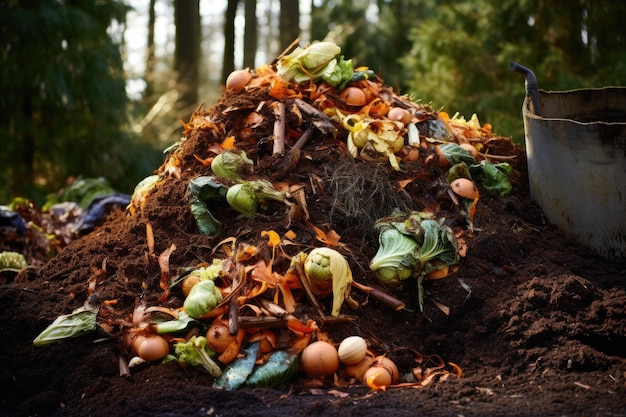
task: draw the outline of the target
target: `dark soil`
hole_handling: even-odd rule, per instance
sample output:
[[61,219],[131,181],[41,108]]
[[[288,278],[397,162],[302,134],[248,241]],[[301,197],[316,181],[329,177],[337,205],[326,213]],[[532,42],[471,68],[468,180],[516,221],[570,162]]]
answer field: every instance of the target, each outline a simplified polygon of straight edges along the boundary
[[[295,245],[284,247],[290,255],[321,245],[311,228],[298,217],[288,225],[283,204],[271,203],[252,219],[238,217],[228,206],[214,206],[212,213],[224,226],[217,236],[200,235],[189,209],[186,192],[190,178],[211,172],[194,157],[209,158],[208,144],[221,142],[210,128],[189,125],[186,142],[157,172],[169,174],[134,215],[120,211],[113,213],[101,227],[73,242],[41,269],[24,272],[0,287],[1,324],[0,355],[0,416],[202,416],[273,415],[344,416],[382,413],[395,416],[626,416],[626,266],[623,261],[607,261],[568,239],[544,221],[541,211],[530,199],[523,150],[504,139],[492,142],[494,153],[514,155],[513,192],[505,198],[482,193],[474,220],[476,231],[470,232],[464,215],[446,193],[439,168],[427,158],[432,148],[401,172],[351,159],[339,139],[318,135],[311,139],[283,181],[305,185],[310,222],[325,231],[336,230],[346,246],[338,249],[348,258],[357,282],[378,286],[375,276],[366,266],[379,247],[369,219],[385,216],[393,205],[407,204],[414,210],[431,210],[444,217],[457,233],[463,231],[468,248],[457,273],[445,279],[426,282],[425,311],[419,312],[414,281],[392,291],[407,307],[398,312],[353,290],[354,297],[363,304],[357,311],[344,306],[342,311],[355,321],[344,323],[322,322],[303,295],[296,316],[314,319],[334,342],[354,333],[364,336],[372,349],[395,360],[404,380],[416,364],[414,352],[441,357],[462,367],[462,377],[436,381],[422,388],[394,388],[376,392],[362,384],[334,384],[332,378],[314,382],[301,374],[278,387],[222,391],[212,388],[213,378],[198,369],[184,368],[174,361],[132,368],[130,376],[119,376],[119,357],[131,357],[118,339],[104,340],[96,334],[42,347],[33,347],[32,340],[58,316],[80,307],[87,299],[89,278],[96,276],[100,300],[117,300],[117,304],[102,308],[102,314],[128,316],[140,297],[149,305],[157,305],[162,294],[157,256],[173,244],[177,245],[169,260],[172,271],[210,261],[217,243],[228,237],[264,248],[263,230],[275,230],[281,235],[291,228],[296,234]],[[225,124],[225,133],[238,132],[246,105],[224,112],[234,99],[227,96],[206,113]],[[255,175],[272,179],[274,161],[260,141],[237,142],[257,164]],[[350,183],[361,184],[352,194],[358,210],[346,203],[347,196],[332,190]],[[146,222],[154,228],[155,254],[148,254]],[[396,200],[388,196],[396,192],[398,180],[414,178]],[[179,307],[183,300],[174,290],[163,306]],[[450,308],[446,315],[435,302]],[[259,97],[249,101],[257,108]],[[270,136],[271,125],[262,133]]]

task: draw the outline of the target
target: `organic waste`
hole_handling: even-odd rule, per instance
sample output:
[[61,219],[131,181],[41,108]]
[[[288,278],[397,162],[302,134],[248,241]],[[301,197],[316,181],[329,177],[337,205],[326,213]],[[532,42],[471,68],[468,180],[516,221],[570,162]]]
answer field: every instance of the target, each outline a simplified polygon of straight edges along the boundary
[[[115,212],[90,234],[69,244],[42,269],[23,268],[9,283],[14,301],[39,298],[48,308],[18,314],[10,326],[36,316],[30,339],[20,347],[30,355],[75,364],[47,381],[68,380],[74,368],[97,375],[67,400],[78,414],[101,414],[90,401],[102,390],[120,397],[126,414],[148,415],[158,398],[147,399],[152,390],[180,391],[168,398],[168,412],[180,415],[263,413],[259,396],[297,402],[290,414],[315,401],[310,396],[333,397],[340,408],[377,401],[385,390],[385,410],[398,395],[412,405],[403,415],[413,415],[416,407],[460,407],[456,414],[491,398],[488,390],[503,390],[510,377],[522,378],[527,366],[542,372],[542,360],[562,363],[550,356],[552,347],[571,335],[592,344],[582,333],[595,331],[612,340],[622,340],[621,330],[599,325],[608,314],[618,324],[626,320],[617,307],[626,296],[608,292],[565,272],[565,260],[550,264],[540,247],[562,238],[543,223],[539,210],[530,203],[524,177],[524,151],[475,117],[449,116],[391,88],[369,68],[354,67],[337,45],[326,42],[285,51],[273,64],[237,72],[216,104],[205,110],[201,105],[184,125],[182,138],[168,150],[163,165],[138,185],[126,209]],[[584,349],[572,359],[572,368],[584,366],[585,357],[603,366],[616,380],[613,391],[623,393],[623,359],[611,364],[617,350],[606,347],[600,354]],[[585,330],[568,326],[579,307],[591,305],[588,313],[579,313]],[[551,313],[566,319],[557,328],[540,331]],[[586,253],[574,265],[581,274],[591,269]],[[97,360],[78,364],[74,356],[99,355]],[[22,403],[26,414],[37,414],[34,403]],[[620,267],[603,263],[607,276]],[[547,267],[552,271],[554,283],[542,275]],[[137,395],[126,393],[138,384],[143,391]],[[27,392],[20,375],[18,393]],[[541,344],[552,333],[555,344]],[[507,405],[518,400],[511,392]],[[523,366],[508,358],[523,358]],[[568,372],[565,360],[559,372]],[[514,299],[502,302],[503,293]],[[422,401],[407,401],[418,394]]]

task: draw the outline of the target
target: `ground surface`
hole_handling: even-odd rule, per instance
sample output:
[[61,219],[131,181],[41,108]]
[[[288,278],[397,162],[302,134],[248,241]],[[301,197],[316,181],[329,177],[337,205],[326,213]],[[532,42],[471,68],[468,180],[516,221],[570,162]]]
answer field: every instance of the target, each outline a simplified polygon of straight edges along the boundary
[[[357,281],[376,286],[376,279],[366,266],[378,247],[374,234],[358,222],[364,216],[382,216],[384,192],[375,182],[394,184],[401,179],[414,178],[405,190],[414,209],[436,208],[456,231],[464,230],[468,249],[458,272],[449,278],[427,282],[424,313],[418,312],[414,282],[392,290],[408,307],[398,312],[355,291],[355,298],[365,304],[358,310],[343,309],[355,319],[353,323],[320,324],[331,339],[359,333],[369,341],[371,348],[395,360],[403,377],[415,366],[413,351],[436,355],[463,368],[463,377],[439,381],[422,388],[399,388],[376,392],[363,385],[333,386],[331,379],[316,384],[300,375],[277,387],[220,391],[211,387],[212,377],[196,369],[182,368],[176,361],[133,368],[130,376],[119,376],[119,354],[128,359],[128,351],[115,341],[103,341],[95,334],[44,347],[33,347],[32,340],[55,318],[81,306],[86,298],[89,278],[98,274],[97,290],[101,300],[118,300],[106,311],[129,315],[140,295],[150,305],[158,304],[160,271],[156,256],[147,254],[146,222],[153,226],[156,255],[175,244],[177,248],[170,256],[171,270],[210,260],[216,243],[229,236],[261,246],[260,231],[273,229],[282,234],[288,230],[283,205],[273,203],[254,219],[241,219],[225,205],[212,212],[224,225],[219,237],[199,234],[184,195],[190,177],[211,172],[195,159],[208,157],[207,144],[213,141],[210,129],[191,130],[176,163],[177,171],[152,193],[135,216],[118,211],[93,232],[74,241],[40,270],[26,272],[0,286],[0,415],[15,416],[200,416],[273,415],[344,416],[380,413],[396,416],[626,416],[626,266],[623,261],[608,262],[569,240],[544,222],[541,212],[530,200],[523,151],[510,144],[498,144],[499,153],[515,155],[512,194],[506,197],[481,196],[477,209],[473,234],[438,181],[440,171],[424,158],[400,173],[359,162],[355,165],[335,140],[314,139],[304,149],[284,180],[306,185],[310,222],[326,231],[337,230]],[[353,197],[365,211],[351,215],[349,211],[331,210],[338,201],[332,187],[354,183],[367,179]],[[321,245],[311,229],[296,218],[289,226],[297,234],[291,253]],[[257,175],[271,173],[272,162],[261,145],[248,150],[258,165]],[[303,297],[297,315],[303,318],[317,318]],[[182,301],[174,291],[164,306],[179,307]],[[336,174],[355,171],[347,184]],[[449,307],[447,315],[435,303]],[[220,103],[217,108],[222,112],[228,103]]]

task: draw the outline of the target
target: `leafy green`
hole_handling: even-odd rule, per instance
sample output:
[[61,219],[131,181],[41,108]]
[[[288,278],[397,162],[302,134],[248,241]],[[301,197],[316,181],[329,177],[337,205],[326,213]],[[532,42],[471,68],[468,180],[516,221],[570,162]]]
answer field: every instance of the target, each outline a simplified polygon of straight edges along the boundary
[[501,196],[505,196],[510,194],[512,190],[512,186],[508,177],[512,171],[512,167],[507,163],[502,163],[494,164],[484,160],[478,165],[473,165],[470,167],[470,171],[483,188],[489,192]]
[[210,350],[207,346],[207,339],[203,336],[193,336],[186,342],[178,342],[175,346],[175,352],[178,362],[193,366],[201,366],[210,374],[215,377],[219,377],[222,372],[220,367],[211,358],[215,353]]
[[242,349],[243,356],[235,360],[228,365],[220,377],[214,382],[214,388],[223,389],[228,391],[237,389],[244,383],[253,370],[259,349],[259,342],[254,342],[244,349]]
[[86,209],[95,198],[117,193],[105,178],[101,177],[97,178],[81,178],[79,177],[66,187],[62,191],[59,195],[49,195],[45,204],[43,205],[42,210],[47,210],[54,204],[67,201],[76,202],[82,209]]
[[70,338],[79,337],[92,332],[97,328],[96,319],[99,311],[98,300],[98,293],[93,293],[87,300],[83,306],[66,315],[62,315],[58,317],[34,339],[33,344],[36,346],[42,346]]
[[354,73],[352,61],[343,59],[343,56],[339,56],[341,48],[332,42],[316,42],[305,48],[298,47],[291,53],[281,58],[277,65],[278,75],[289,81],[300,83],[309,81],[318,82],[323,81],[330,85],[342,90],[346,83],[350,81]]
[[217,306],[222,299],[221,293],[219,289],[212,280],[203,280],[194,285],[185,299],[183,306],[186,313],[193,318],[199,318],[207,314]]
[[268,360],[265,364],[255,367],[252,372],[243,384],[247,387],[262,387],[269,388],[280,384],[286,381],[294,375],[299,369],[298,355],[296,354],[284,351],[275,351],[270,356]]
[[417,278],[418,282],[420,309],[423,305],[423,292],[422,283],[423,279],[429,272],[440,269],[444,266],[458,264],[459,256],[456,239],[452,230],[443,223],[445,219],[433,220],[430,214],[419,212],[397,213],[389,217],[380,219],[376,222],[375,227],[379,232],[379,249],[370,263],[370,268],[376,272],[379,280],[388,285],[397,285],[403,280],[410,278]]
[[370,269],[376,272],[380,281],[386,285],[392,286],[397,285],[402,281],[409,278],[413,275],[413,268],[414,260],[412,253],[418,245],[416,240],[402,233],[393,226],[391,227],[381,227],[379,234],[379,249],[370,263]]
[[195,319],[191,317],[184,311],[180,311],[178,314],[178,319],[174,320],[161,321],[155,323],[156,332],[159,334],[167,334],[180,332],[187,329],[191,324],[200,324]]
[[477,162],[475,158],[465,149],[459,145],[455,143],[446,143],[439,146],[439,149],[443,154],[451,165],[455,165],[459,163],[463,162],[469,165],[476,164]]
[[189,183],[187,190],[187,194],[190,204],[190,210],[196,221],[196,225],[201,233],[207,235],[216,234],[221,228],[221,224],[211,213],[208,209],[206,203],[211,200],[224,200],[227,191],[227,187],[216,181],[215,177],[209,176],[202,176],[192,179]]
[[447,175],[447,179],[449,183],[460,177],[465,178],[472,179],[479,183],[484,189],[491,193],[501,196],[506,196],[512,191],[512,187],[508,177],[512,171],[512,167],[507,163],[502,163],[494,164],[487,160],[483,160],[479,163],[471,154],[456,143],[447,143],[438,147],[452,166],[448,171]]
[[230,151],[226,150],[215,157],[211,164],[211,170],[218,178],[235,179],[240,179],[240,171],[246,167],[253,165],[253,161],[249,159],[244,151],[238,152]]

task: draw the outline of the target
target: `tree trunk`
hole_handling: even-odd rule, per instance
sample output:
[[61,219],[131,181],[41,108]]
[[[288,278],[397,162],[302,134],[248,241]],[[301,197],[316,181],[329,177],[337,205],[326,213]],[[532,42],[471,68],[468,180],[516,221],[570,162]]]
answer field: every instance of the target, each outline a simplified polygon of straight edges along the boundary
[[200,23],[199,0],[175,0],[176,49],[175,50],[175,69],[177,76],[177,87],[179,95],[176,107],[180,112],[184,112],[181,116],[185,121],[185,116],[189,116],[198,103],[198,90],[200,55],[200,46],[201,32]]
[[235,33],[235,25],[234,23],[237,11],[239,0],[228,0],[224,24],[224,47],[222,65],[222,85],[224,85],[227,78],[230,73],[235,70],[234,55]]
[[256,0],[245,0],[245,19],[244,38],[243,61],[243,67],[255,68],[255,59],[257,48],[258,39],[257,28],[256,5]]
[[144,100],[148,108],[152,107],[155,101],[154,95],[155,91],[154,85],[155,81],[155,66],[156,62],[155,51],[155,43],[154,38],[156,17],[155,8],[156,0],[150,0],[149,7],[148,35],[147,42],[147,50],[146,63],[144,75],[144,79],[146,86],[144,93]]
[[281,51],[289,46],[294,40],[300,36],[300,31],[299,22],[300,18],[299,5],[299,1],[291,0],[280,0],[280,12],[279,31],[280,49]]

